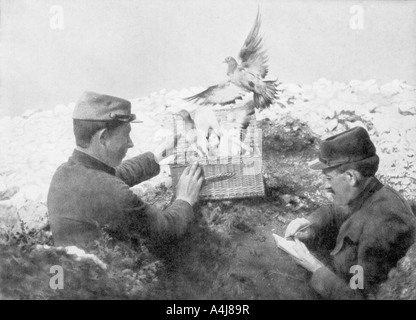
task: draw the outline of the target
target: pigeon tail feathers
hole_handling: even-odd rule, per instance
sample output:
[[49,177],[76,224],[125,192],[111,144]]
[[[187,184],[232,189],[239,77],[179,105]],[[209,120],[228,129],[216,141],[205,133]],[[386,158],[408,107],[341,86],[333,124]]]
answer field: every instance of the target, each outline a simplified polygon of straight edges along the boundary
[[277,93],[277,89],[276,82],[274,81],[264,81],[264,87],[263,87],[261,92],[259,93],[254,93],[254,99],[255,107],[258,109],[264,109],[271,105],[273,102],[275,98]]

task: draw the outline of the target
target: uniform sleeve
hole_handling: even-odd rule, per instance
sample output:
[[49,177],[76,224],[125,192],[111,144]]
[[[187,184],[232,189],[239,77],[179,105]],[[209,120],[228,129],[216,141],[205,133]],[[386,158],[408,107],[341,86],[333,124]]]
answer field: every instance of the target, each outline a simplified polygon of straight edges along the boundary
[[330,205],[323,206],[312,213],[307,219],[313,224],[310,228],[313,235],[308,243],[313,247],[328,250],[332,250],[336,243],[337,236],[340,227],[345,220],[348,216],[346,212],[346,208],[340,207],[332,204]]
[[333,233],[332,229],[334,228],[334,210],[332,205],[323,206],[316,210],[310,215],[306,218],[313,224],[310,228],[312,232],[312,236],[308,242],[311,246],[316,247],[327,245],[323,243],[324,239],[328,238],[328,235]]
[[[366,225],[359,240],[357,265],[362,268],[363,282],[363,289],[355,289],[351,288],[350,283],[345,281],[326,267],[318,269],[313,275],[310,284],[322,297],[329,299],[364,299],[370,293],[374,293],[377,289],[378,284],[386,280],[388,275],[389,270],[395,266],[400,258],[405,255],[407,250],[413,242],[413,227],[403,221],[399,217],[391,215],[388,219],[372,217],[375,219]],[[352,279],[356,275],[352,271],[351,276],[353,283],[359,280]]]
[[155,160],[153,153],[148,152],[128,160],[122,162],[119,166],[115,168],[116,172],[116,176],[119,178],[129,186],[131,187],[142,182],[152,178],[160,173],[160,166]]
[[118,219],[119,223],[112,226],[119,230],[127,230],[128,234],[135,235],[139,234],[143,236],[164,241],[182,236],[186,231],[189,224],[193,219],[194,215],[192,206],[188,202],[181,200],[174,201],[169,207],[162,211],[153,206],[146,204],[126,186],[122,190],[119,198],[121,210],[122,220]]
[[173,204],[163,211],[158,210],[152,206],[147,206],[147,215],[150,227],[150,238],[162,238],[162,240],[167,240],[177,238],[183,235],[186,231],[190,223],[194,217],[192,206],[188,202],[177,199]]
[[310,222],[314,224],[314,229],[317,231],[324,228],[332,223],[332,217],[331,210],[332,206],[330,205],[326,205],[328,206],[323,206],[316,210],[311,214],[307,218]]
[[365,298],[361,290],[357,288],[358,289],[352,289],[349,284],[339,277],[336,274],[326,267],[322,267],[313,273],[310,283],[310,286],[319,294],[325,299],[340,300],[361,300]]

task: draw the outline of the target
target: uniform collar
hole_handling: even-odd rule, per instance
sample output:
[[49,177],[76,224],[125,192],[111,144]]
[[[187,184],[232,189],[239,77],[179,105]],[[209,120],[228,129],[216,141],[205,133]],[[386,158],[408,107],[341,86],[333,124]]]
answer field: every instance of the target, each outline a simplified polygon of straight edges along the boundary
[[71,159],[79,163],[88,168],[103,171],[112,175],[115,175],[115,170],[114,168],[91,156],[86,153],[76,149],[74,149],[74,151],[71,157]]
[[348,205],[349,211],[349,212],[353,213],[359,210],[365,202],[368,199],[375,193],[383,187],[383,185],[377,178],[373,177],[372,177],[367,185],[357,198],[356,198]]

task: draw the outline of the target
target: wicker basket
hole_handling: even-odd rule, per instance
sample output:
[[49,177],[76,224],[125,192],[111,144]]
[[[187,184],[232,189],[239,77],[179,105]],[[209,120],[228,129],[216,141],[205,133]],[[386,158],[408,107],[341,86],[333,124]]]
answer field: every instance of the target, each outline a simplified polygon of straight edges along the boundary
[[[264,196],[265,192],[264,187],[262,169],[262,134],[261,130],[258,126],[253,115],[250,120],[250,124],[244,133],[245,137],[245,145],[250,147],[248,150],[240,150],[239,155],[224,157],[217,157],[214,159],[197,159],[202,168],[205,179],[200,195],[200,199],[226,199]],[[186,156],[187,147],[185,140],[181,139],[175,149],[173,162],[169,164],[172,178],[172,183],[176,192],[176,187],[179,179],[184,169],[195,160]],[[175,135],[184,132],[185,126],[183,119],[177,115],[172,118],[172,123]],[[227,121],[227,117],[230,113],[230,109],[222,109],[218,110],[214,110],[216,116],[219,121]],[[234,107],[231,112],[240,109]]]

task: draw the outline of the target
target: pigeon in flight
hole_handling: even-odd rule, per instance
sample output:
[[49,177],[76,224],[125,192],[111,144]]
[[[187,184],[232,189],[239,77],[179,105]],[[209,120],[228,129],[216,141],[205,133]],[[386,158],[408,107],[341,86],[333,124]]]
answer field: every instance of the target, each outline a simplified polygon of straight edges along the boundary
[[186,101],[197,102],[203,105],[211,104],[212,105],[216,104],[225,105],[234,103],[238,100],[242,100],[244,95],[248,93],[253,93],[254,102],[256,109],[264,109],[274,102],[277,92],[277,85],[275,80],[264,80],[268,72],[268,68],[267,64],[268,58],[262,48],[262,39],[259,35],[259,31],[261,23],[260,11],[258,11],[255,23],[245,41],[239,53],[240,64],[232,57],[227,57],[224,62],[228,64],[228,80],[222,83],[208,87],[207,89],[191,97],[185,98]]

